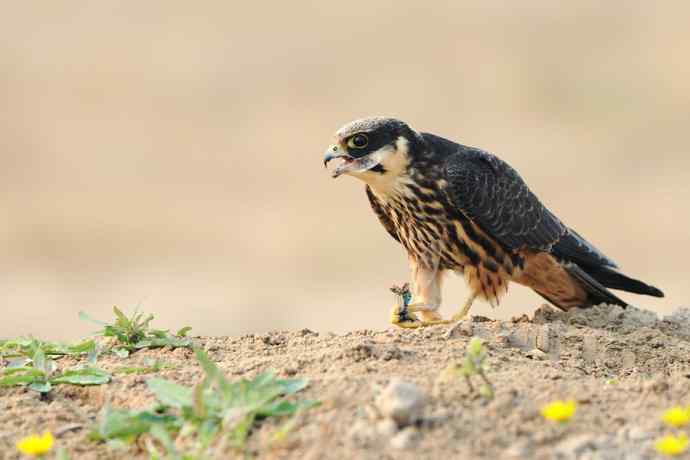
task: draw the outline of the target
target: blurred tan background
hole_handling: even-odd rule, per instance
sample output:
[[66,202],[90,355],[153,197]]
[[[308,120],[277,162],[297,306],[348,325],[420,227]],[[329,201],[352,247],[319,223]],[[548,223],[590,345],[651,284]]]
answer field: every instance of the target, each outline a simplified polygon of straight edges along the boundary
[[[549,207],[633,275],[663,288],[666,299],[621,296],[662,314],[688,302],[687,259],[690,254],[689,180],[690,74],[690,5],[667,7],[651,2],[580,2],[570,7],[544,0],[521,2],[440,2],[428,7],[414,2],[226,2],[10,2],[0,18],[0,213],[0,337],[25,334],[58,339],[77,338],[95,329],[77,319],[79,309],[101,318],[111,318],[111,305],[155,313],[159,327],[192,326],[197,334],[227,335],[304,327],[323,332],[386,327],[392,300],[388,285],[408,278],[406,255],[384,232],[368,207],[362,184],[346,176],[334,182],[323,169],[322,154],[334,131],[345,122],[366,115],[395,115],[414,127],[495,152],[518,169]],[[498,310],[478,304],[472,312],[503,318],[530,311],[543,300],[525,289],[515,285]],[[444,313],[449,314],[465,299],[463,280],[452,275],[446,285]]]

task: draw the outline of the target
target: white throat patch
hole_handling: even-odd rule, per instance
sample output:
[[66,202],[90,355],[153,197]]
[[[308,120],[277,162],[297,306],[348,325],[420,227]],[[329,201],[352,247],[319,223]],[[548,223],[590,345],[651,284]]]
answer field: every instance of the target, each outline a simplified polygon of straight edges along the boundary
[[353,176],[359,178],[369,185],[378,197],[385,200],[392,194],[402,189],[407,178],[405,172],[409,163],[409,142],[403,137],[398,137],[395,143],[395,150],[388,146],[386,146],[372,154],[378,154],[382,159],[379,164],[386,170],[384,174],[373,171],[368,171],[360,173],[352,173]]

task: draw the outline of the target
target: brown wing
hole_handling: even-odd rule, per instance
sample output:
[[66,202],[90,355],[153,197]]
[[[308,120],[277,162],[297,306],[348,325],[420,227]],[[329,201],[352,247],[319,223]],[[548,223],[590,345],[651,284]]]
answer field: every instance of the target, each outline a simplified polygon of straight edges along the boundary
[[558,306],[568,308],[574,305],[590,305],[604,302],[624,306],[628,305],[609,291],[587,271],[616,266],[613,262],[575,232],[567,227],[541,203],[529,189],[517,172],[498,158],[481,150],[464,147],[446,159],[446,178],[449,184],[447,191],[451,202],[488,234],[509,251],[522,253],[525,260],[525,268],[521,282],[531,287]]

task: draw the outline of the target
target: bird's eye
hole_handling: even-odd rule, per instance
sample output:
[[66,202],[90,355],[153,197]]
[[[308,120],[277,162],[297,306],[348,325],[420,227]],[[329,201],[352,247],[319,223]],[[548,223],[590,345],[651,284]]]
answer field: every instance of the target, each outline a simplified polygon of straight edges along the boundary
[[360,149],[366,147],[368,144],[368,139],[366,135],[362,134],[356,134],[349,139],[348,144],[349,147],[354,148]]

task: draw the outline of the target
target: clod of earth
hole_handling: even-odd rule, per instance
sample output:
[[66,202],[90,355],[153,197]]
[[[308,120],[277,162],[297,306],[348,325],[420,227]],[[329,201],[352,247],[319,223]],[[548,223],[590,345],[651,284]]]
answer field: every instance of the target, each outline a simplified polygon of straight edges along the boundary
[[424,410],[427,400],[426,395],[414,384],[396,378],[391,380],[381,393],[376,400],[376,405],[382,415],[395,421],[399,427],[404,427],[413,424],[422,419]]

